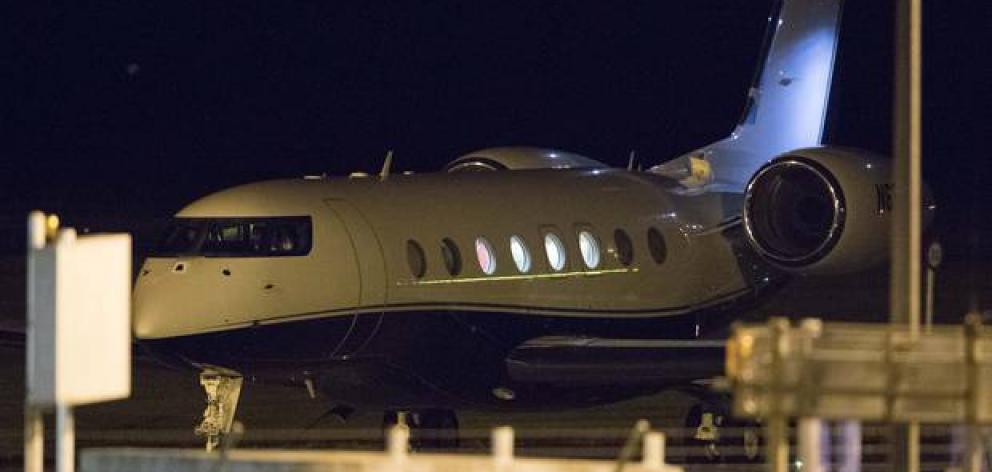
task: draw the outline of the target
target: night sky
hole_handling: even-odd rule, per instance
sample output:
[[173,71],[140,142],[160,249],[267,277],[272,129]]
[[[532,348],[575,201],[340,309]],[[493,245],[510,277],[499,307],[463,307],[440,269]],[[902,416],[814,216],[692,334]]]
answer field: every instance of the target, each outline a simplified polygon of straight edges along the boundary
[[[487,146],[523,144],[567,149],[621,167],[631,149],[651,165],[727,135],[740,114],[754,70],[770,0],[695,0],[691,1],[573,2],[556,1],[486,2],[107,2],[90,4],[38,5],[28,2],[0,7],[0,40],[4,69],[0,105],[3,230],[20,240],[24,213],[34,207],[73,216],[137,220],[165,216],[209,191],[258,179],[378,169],[386,150],[395,149],[394,170],[433,171],[460,154]],[[925,11],[925,172],[940,204],[943,231],[980,220],[989,166],[976,143],[987,134],[987,112],[974,104],[989,93],[988,70],[975,62],[990,52],[967,23],[989,26],[958,7],[979,2],[929,2]],[[849,0],[846,6],[826,140],[885,153],[891,148],[892,0]]]

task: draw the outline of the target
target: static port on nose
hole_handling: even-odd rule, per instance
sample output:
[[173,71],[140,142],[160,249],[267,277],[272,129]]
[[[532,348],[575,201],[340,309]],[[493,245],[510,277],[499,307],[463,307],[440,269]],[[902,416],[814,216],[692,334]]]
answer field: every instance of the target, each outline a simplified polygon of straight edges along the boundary
[[231,271],[230,270],[225,268],[225,269],[222,270],[222,274],[225,276],[229,276],[231,275]]
[[185,263],[179,262],[181,263],[176,263],[173,268],[173,272],[180,273],[185,271],[186,267]]

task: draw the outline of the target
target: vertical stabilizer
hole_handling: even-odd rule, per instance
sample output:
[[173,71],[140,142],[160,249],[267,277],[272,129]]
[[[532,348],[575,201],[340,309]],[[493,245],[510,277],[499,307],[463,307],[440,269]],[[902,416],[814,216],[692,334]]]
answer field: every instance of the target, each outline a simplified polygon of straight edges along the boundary
[[655,167],[652,171],[670,175],[685,173],[692,158],[706,160],[712,170],[711,180],[705,184],[715,190],[740,191],[758,168],[777,155],[792,149],[819,145],[822,138],[838,36],[842,0],[777,0],[770,15],[763,51],[754,82],[749,92],[748,103],[743,117],[729,137],[694,151],[677,159]]

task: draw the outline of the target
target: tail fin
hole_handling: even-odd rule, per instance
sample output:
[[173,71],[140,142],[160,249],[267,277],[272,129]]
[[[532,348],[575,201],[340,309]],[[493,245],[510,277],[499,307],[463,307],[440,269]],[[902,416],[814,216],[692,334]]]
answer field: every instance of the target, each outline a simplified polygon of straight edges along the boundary
[[706,185],[729,191],[740,191],[758,168],[777,155],[792,149],[814,146],[821,143],[838,37],[842,0],[777,0],[770,15],[763,51],[743,117],[729,137],[650,169],[663,174],[677,174],[691,168],[691,158],[705,159],[712,172]]

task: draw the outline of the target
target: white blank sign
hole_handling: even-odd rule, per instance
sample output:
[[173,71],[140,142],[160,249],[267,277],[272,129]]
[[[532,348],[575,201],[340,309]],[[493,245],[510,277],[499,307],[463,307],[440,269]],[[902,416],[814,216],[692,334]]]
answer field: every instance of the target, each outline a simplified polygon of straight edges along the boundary
[[41,406],[85,404],[124,398],[130,396],[131,357],[130,299],[131,295],[131,238],[129,234],[105,234],[76,237],[72,230],[63,230],[54,243],[39,249],[29,249],[29,302],[27,334],[28,350],[27,399],[31,404]]

